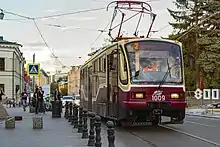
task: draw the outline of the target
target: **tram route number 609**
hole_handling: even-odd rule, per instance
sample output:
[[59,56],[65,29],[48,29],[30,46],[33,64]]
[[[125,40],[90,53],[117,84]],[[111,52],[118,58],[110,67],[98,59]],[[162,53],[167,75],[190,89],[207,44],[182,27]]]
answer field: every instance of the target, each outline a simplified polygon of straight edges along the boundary
[[162,95],[162,91],[155,91],[152,96],[152,101],[165,101],[165,95]]

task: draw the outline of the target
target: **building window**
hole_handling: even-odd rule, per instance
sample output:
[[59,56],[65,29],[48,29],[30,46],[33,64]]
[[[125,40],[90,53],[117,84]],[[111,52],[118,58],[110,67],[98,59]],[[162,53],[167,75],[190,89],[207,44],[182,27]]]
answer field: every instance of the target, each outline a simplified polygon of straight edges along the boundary
[[0,58],[0,71],[4,71],[5,69],[5,58]]

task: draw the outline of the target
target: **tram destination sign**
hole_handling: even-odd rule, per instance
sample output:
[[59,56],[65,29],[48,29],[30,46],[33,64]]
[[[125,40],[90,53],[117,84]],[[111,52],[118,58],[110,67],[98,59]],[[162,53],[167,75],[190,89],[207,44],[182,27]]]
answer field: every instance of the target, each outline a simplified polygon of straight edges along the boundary
[[194,97],[197,99],[201,99],[208,100],[212,99],[213,100],[219,100],[220,98],[220,89],[202,89],[204,90],[197,89],[194,93]]

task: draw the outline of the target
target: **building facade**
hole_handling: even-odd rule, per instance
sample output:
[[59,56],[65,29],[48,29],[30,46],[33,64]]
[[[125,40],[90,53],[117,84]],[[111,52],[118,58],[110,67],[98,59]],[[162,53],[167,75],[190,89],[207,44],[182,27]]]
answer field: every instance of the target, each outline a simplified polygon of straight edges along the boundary
[[50,78],[48,74],[42,69],[41,68],[40,73],[41,71],[40,76],[36,76],[35,79],[35,83],[37,86],[41,86],[50,84]]
[[72,66],[72,68],[68,73],[68,95],[79,94],[80,82],[80,66]]
[[67,81],[67,78],[66,78],[68,74],[67,73],[63,73],[60,71],[56,71],[56,72],[53,76],[53,80],[54,82]]
[[22,91],[23,93],[24,87],[24,69],[25,59],[23,56],[23,52],[22,54],[19,48],[23,46],[17,43],[4,40],[2,36],[0,36],[0,89],[4,89],[3,90],[5,94],[5,97],[12,98],[16,99],[17,101],[20,97]]

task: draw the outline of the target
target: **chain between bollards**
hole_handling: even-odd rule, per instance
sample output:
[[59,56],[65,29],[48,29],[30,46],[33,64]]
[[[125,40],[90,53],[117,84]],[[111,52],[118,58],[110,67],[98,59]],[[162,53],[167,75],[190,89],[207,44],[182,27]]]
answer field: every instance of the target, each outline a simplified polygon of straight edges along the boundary
[[88,137],[88,129],[87,126],[88,128],[87,122],[88,113],[87,115],[88,111],[85,109],[83,111],[83,128],[82,137],[80,138],[87,139]]
[[94,127],[95,129],[95,113],[91,112],[87,115],[90,117],[90,125],[89,138],[87,146],[94,146],[95,144],[95,132]]
[[96,116],[95,119],[95,128],[96,134],[95,143],[95,147],[101,147],[102,146],[101,139],[101,117],[100,116]]
[[83,131],[83,108],[81,107],[79,107],[79,120],[78,129],[78,133],[82,133]]

